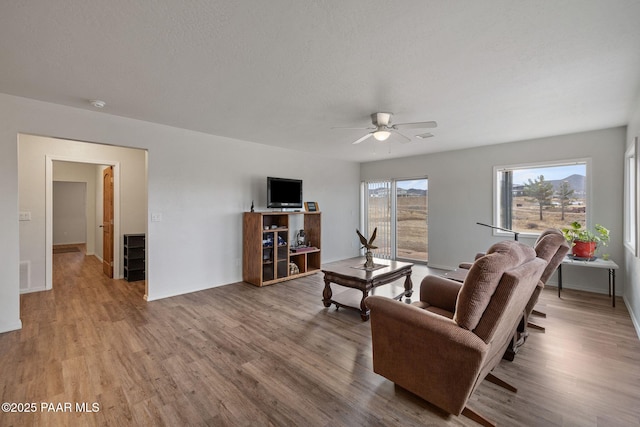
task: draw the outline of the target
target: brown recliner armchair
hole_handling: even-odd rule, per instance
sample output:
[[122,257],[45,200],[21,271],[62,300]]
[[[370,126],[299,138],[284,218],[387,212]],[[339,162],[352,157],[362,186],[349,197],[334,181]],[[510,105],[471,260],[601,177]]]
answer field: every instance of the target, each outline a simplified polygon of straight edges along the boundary
[[499,363],[546,265],[545,261],[537,257],[533,248],[510,240],[493,245],[485,255],[474,262],[463,284],[437,276],[428,276],[423,279],[420,290],[420,301],[411,305],[380,296],[369,296],[365,302],[370,309],[373,349],[373,367],[374,371],[449,413],[457,415],[461,413],[485,425],[493,424],[466,406],[468,399],[484,378],[515,391],[512,387],[494,377],[490,372]]
[[524,344],[528,336],[528,328],[534,329],[544,332],[545,328],[530,321],[530,318],[533,313],[543,317],[547,317],[545,313],[534,310],[539,298],[539,296],[547,282],[561,263],[570,247],[560,230],[556,229],[547,229],[542,232],[534,244],[534,249],[538,258],[543,259],[547,264],[545,268],[538,284],[525,308],[525,311],[510,345],[505,353],[504,358],[508,360],[513,360],[520,347]]
[[[534,249],[538,257],[544,259],[547,263],[539,284],[526,307],[526,321],[533,311],[542,290],[550,278],[559,266],[570,249],[570,246],[560,230],[556,229],[547,229],[541,233],[534,245]],[[544,330],[545,329],[536,325],[536,329]]]
[[[508,359],[512,360],[517,348],[523,344],[527,334],[527,326],[534,329],[545,331],[543,327],[528,321],[532,313],[545,317],[546,315],[533,309],[538,302],[539,296],[547,282],[556,270],[570,249],[570,246],[559,229],[550,228],[543,231],[538,237],[533,247],[538,257],[544,259],[547,263],[538,285],[526,307],[523,320],[519,326],[517,334],[509,351]],[[464,269],[469,269],[473,263],[463,262],[459,264],[459,268]],[[484,255],[483,253],[477,253],[476,259]]]

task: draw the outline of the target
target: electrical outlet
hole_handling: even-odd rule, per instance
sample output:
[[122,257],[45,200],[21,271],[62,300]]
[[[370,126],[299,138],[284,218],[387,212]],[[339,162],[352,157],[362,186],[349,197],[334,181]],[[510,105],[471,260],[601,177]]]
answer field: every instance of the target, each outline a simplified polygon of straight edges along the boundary
[[158,222],[162,221],[162,213],[152,213],[151,216],[151,221],[154,222]]
[[27,211],[23,211],[19,212],[19,221],[31,221],[31,212]]

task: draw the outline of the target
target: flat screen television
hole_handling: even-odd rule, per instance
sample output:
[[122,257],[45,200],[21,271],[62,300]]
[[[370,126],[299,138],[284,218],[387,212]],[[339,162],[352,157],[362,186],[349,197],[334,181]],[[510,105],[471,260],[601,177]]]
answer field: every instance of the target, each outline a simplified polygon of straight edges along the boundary
[[267,177],[267,208],[302,208],[303,202],[302,180],[271,177]]

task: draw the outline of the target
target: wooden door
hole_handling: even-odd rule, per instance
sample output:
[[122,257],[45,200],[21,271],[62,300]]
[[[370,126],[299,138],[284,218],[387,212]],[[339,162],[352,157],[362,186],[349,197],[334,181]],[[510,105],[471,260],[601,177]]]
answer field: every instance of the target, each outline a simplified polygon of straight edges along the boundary
[[113,166],[103,169],[103,271],[109,278],[113,278],[113,246],[114,242],[113,229],[113,196]]

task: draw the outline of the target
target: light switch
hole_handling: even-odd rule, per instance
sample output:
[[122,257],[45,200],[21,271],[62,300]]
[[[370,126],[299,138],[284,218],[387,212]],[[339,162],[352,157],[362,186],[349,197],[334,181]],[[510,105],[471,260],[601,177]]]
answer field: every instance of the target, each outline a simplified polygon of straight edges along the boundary
[[31,221],[31,212],[27,211],[23,211],[19,212],[19,221]]

